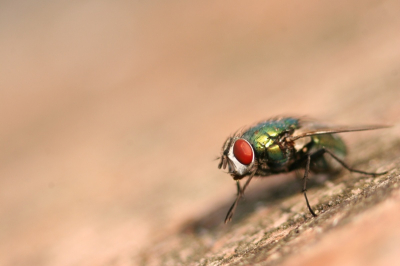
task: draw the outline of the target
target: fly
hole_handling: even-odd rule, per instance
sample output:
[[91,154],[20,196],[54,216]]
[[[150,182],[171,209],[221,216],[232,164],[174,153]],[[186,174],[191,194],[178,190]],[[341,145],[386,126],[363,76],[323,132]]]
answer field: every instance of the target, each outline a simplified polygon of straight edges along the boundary
[[[336,133],[372,130],[390,127],[381,125],[353,127],[349,126],[341,127],[327,126],[305,118],[279,117],[261,122],[245,130],[239,131],[228,137],[223,146],[218,168],[227,169],[237,184],[237,197],[226,215],[225,223],[229,222],[232,218],[238,203],[253,177],[257,176],[264,177],[276,174],[290,172],[299,169],[304,169],[303,184],[302,192],[305,198],[308,209],[313,216],[317,216],[310,206],[307,196],[307,181],[310,170],[314,172],[327,172],[338,171],[342,166],[350,171],[373,176],[381,175],[388,172],[374,173],[357,170],[348,166],[344,161],[347,152],[344,142]],[[242,189],[239,180],[248,176]]]

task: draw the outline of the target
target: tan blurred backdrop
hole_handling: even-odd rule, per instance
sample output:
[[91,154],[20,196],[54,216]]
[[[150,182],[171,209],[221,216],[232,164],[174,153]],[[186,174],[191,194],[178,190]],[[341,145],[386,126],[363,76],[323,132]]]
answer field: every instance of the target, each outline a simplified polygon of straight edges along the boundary
[[215,159],[226,136],[241,126],[281,113],[306,115],[343,124],[360,123],[396,123],[400,115],[400,2],[394,0],[376,1],[133,1],[2,1],[0,7],[0,265],[131,265],[135,256],[154,241],[172,233],[188,220],[206,215],[214,206],[231,200],[234,187],[229,177],[217,169]]

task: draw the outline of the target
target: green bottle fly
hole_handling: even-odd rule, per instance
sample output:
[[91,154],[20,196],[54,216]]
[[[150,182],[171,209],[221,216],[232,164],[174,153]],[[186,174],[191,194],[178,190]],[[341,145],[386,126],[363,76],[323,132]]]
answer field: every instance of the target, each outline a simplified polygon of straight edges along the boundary
[[[374,176],[386,173],[372,173],[356,170],[351,168],[343,161],[346,155],[346,147],[343,141],[336,133],[371,130],[388,127],[384,126],[336,127],[325,125],[306,118],[282,117],[277,117],[259,123],[243,131],[239,131],[227,138],[223,146],[219,166],[217,167],[224,169],[228,166],[229,172],[237,183],[237,197],[226,217],[225,222],[230,221],[238,203],[250,181],[255,176],[263,177],[281,173],[289,172],[301,168],[305,169],[303,180],[303,191],[308,208],[312,215],[316,216],[309,204],[306,193],[306,184],[309,171],[320,172],[327,172],[338,171],[342,166],[351,171]],[[249,177],[242,189],[239,180],[247,176]]]

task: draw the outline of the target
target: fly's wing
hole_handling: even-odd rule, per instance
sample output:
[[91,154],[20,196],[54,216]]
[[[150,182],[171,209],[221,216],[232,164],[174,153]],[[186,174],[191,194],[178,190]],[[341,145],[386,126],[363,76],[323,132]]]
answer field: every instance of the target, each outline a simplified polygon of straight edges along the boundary
[[293,135],[287,138],[290,141],[294,141],[303,138],[311,136],[329,134],[349,132],[362,131],[372,130],[385,128],[392,127],[389,125],[377,125],[355,126],[350,126],[324,125],[314,121],[307,119],[300,119],[300,128],[293,133]]
[[[346,152],[346,147],[342,140],[337,136],[333,135],[336,133],[340,133],[358,131],[362,131],[378,129],[389,127],[385,125],[352,126],[343,126],[322,124],[315,121],[299,119],[299,129],[295,129],[294,133],[285,139],[293,142],[296,151],[304,151],[304,149],[309,143],[314,141],[313,145],[306,149],[307,152],[312,153],[321,148],[326,148],[335,154],[339,159],[344,159]],[[332,156],[323,156],[313,161],[312,170],[316,172],[323,171],[336,171],[342,168],[342,165],[337,162]],[[310,148],[313,150],[308,150]]]

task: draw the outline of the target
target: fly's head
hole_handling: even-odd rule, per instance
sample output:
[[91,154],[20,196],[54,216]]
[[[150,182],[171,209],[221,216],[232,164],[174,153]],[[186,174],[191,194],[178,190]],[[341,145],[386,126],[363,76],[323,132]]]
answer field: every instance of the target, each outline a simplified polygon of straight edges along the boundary
[[226,169],[228,166],[228,171],[232,176],[236,180],[242,179],[246,175],[250,174],[255,163],[255,155],[254,150],[251,144],[246,140],[236,135],[228,137],[223,146],[219,164],[218,167],[220,169]]

